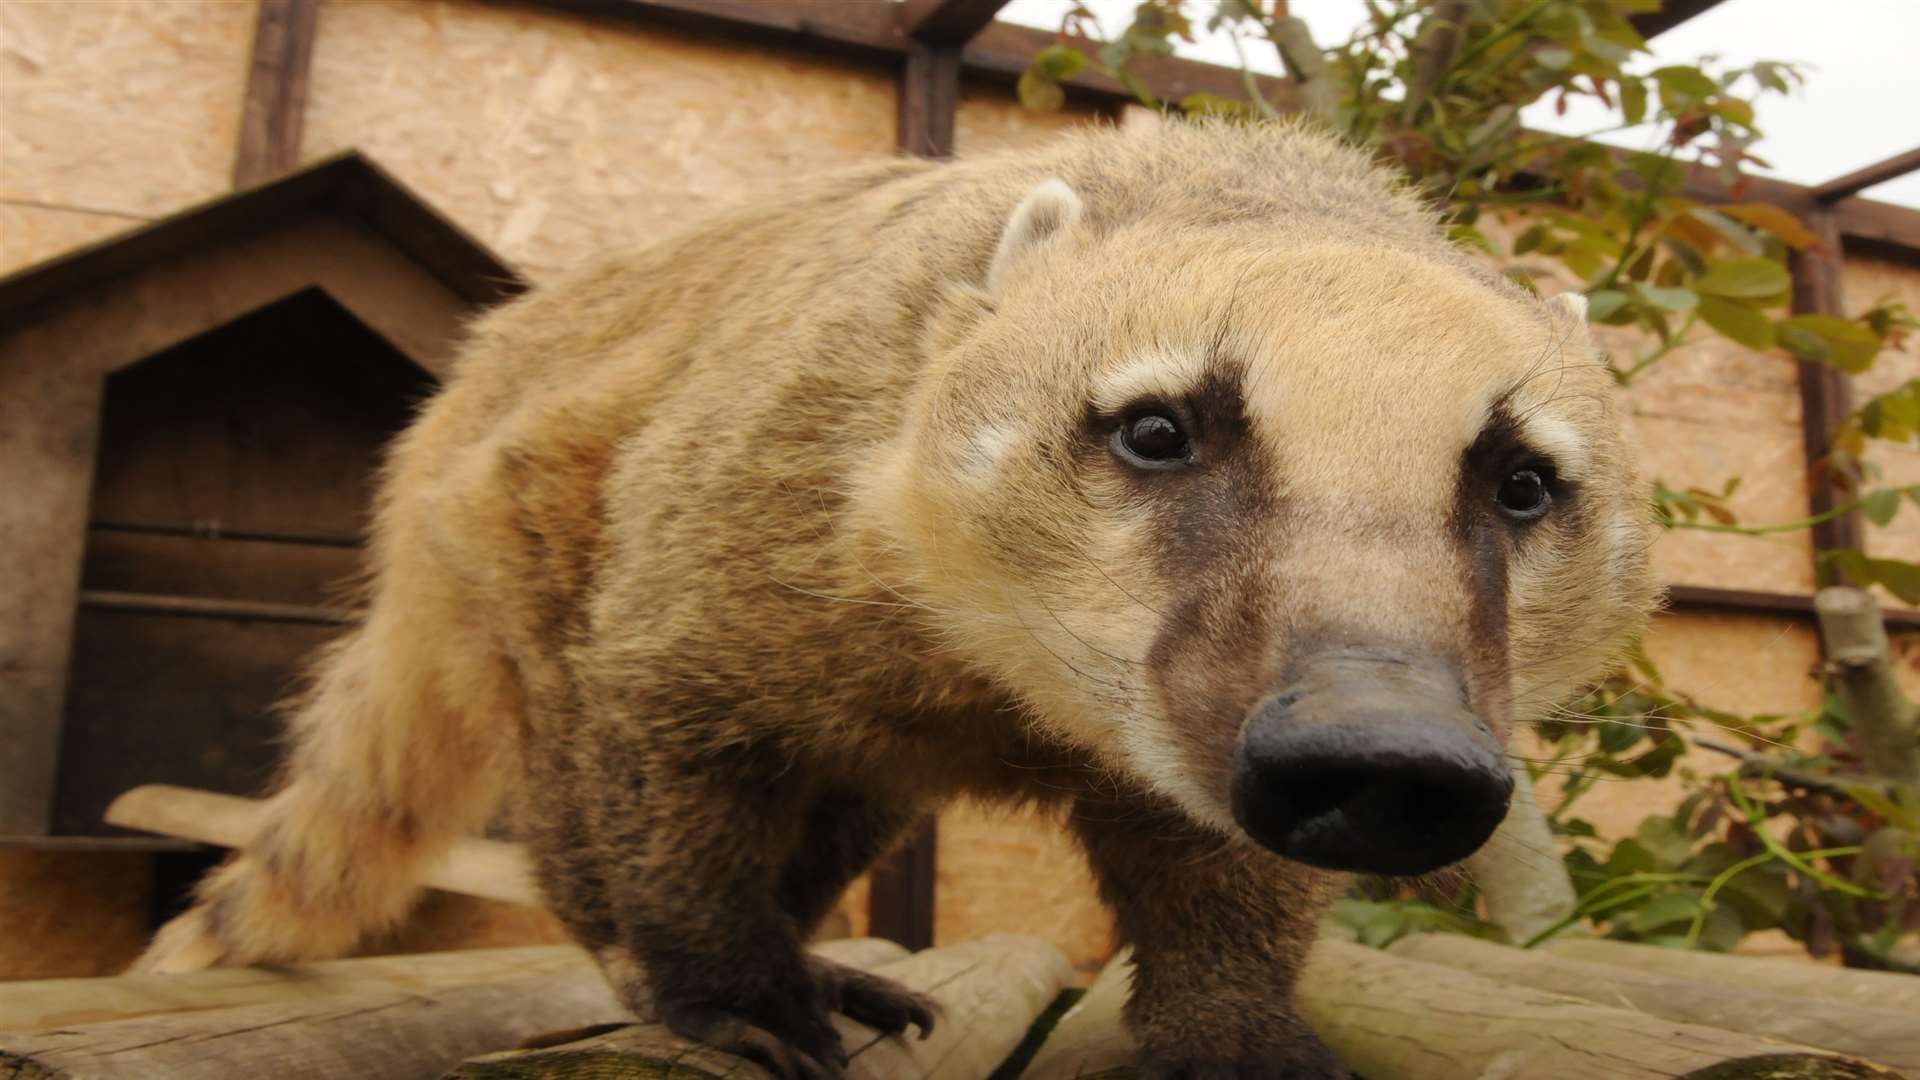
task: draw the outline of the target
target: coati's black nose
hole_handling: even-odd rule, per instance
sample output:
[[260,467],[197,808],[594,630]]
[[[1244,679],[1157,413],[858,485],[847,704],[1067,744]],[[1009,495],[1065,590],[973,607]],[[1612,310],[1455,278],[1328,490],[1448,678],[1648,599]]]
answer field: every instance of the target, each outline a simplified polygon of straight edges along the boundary
[[1467,709],[1458,678],[1437,662],[1410,660],[1388,653],[1346,649],[1301,665],[1303,676],[1291,690],[1262,702],[1248,719],[1234,760],[1231,805],[1235,819],[1252,838],[1280,855],[1323,868],[1398,875],[1422,874],[1465,858],[1479,848],[1503,819],[1514,784],[1501,753],[1485,726]]

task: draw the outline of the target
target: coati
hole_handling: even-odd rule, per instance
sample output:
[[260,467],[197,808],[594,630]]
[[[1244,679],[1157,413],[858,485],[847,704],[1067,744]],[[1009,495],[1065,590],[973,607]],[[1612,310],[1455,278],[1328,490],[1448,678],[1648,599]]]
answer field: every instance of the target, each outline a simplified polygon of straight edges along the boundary
[[292,717],[293,743],[258,841],[203,881],[195,907],[162,930],[142,966],[160,971],[333,956],[409,909],[420,864],[487,820],[511,788],[549,900],[627,1002],[688,1036],[747,1054],[782,1077],[838,1077],[846,1056],[826,1016],[834,1008],[888,1033],[933,1023],[924,1002],[888,982],[809,959],[800,944],[848,884],[933,806],[959,796],[1063,805],[1138,964],[1127,1020],[1152,1077],[1343,1077],[1290,1001],[1336,870],[1421,873],[1470,854],[1504,815],[1506,733],[1602,670],[1651,608],[1648,520],[1612,394],[1574,297],[1542,302],[1451,246],[1419,196],[1357,151],[1293,125],[1166,124],[1147,130],[1094,129],[1036,149],[941,165],[899,160],[784,184],[632,253],[555,280],[478,321],[454,376],[393,448],[379,495],[365,620],[323,655]]

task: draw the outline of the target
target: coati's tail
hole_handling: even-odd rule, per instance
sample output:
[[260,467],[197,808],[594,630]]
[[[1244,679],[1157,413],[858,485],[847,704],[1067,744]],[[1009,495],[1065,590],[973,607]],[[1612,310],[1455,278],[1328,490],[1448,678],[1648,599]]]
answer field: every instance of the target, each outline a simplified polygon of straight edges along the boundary
[[291,744],[278,792],[268,801],[264,823],[247,851],[237,852],[200,884],[193,908],[164,926],[134,970],[160,972],[319,959],[344,954],[369,933],[391,927],[407,913],[419,889],[419,869],[463,833],[480,828],[498,803],[520,712],[513,672],[436,574],[409,580],[389,567],[366,623],[321,656],[310,690],[297,702],[291,724]]

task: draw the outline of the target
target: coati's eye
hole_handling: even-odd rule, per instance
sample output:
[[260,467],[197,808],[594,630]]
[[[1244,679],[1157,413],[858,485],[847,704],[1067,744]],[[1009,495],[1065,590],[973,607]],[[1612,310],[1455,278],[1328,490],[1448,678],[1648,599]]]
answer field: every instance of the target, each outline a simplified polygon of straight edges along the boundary
[[1496,500],[1505,515],[1516,521],[1530,521],[1538,519],[1546,513],[1552,502],[1551,489],[1552,470],[1544,465],[1514,470],[1502,481],[1496,493]]
[[1114,437],[1114,445],[1120,456],[1139,466],[1161,468],[1185,464],[1191,456],[1191,442],[1177,419],[1167,412],[1156,409],[1146,409],[1131,414],[1123,420]]

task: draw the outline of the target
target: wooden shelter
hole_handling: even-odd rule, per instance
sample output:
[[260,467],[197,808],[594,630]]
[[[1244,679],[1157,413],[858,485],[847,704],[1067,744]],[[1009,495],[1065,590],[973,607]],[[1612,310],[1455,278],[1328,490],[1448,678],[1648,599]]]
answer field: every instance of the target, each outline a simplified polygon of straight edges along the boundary
[[119,832],[100,822],[105,804],[132,784],[162,780],[251,794],[265,782],[279,738],[270,708],[341,619],[328,594],[353,571],[380,450],[444,373],[464,319],[524,287],[512,269],[364,157],[348,153],[0,280],[0,491],[0,533],[11,564],[0,585],[0,717],[0,842],[34,845]]

